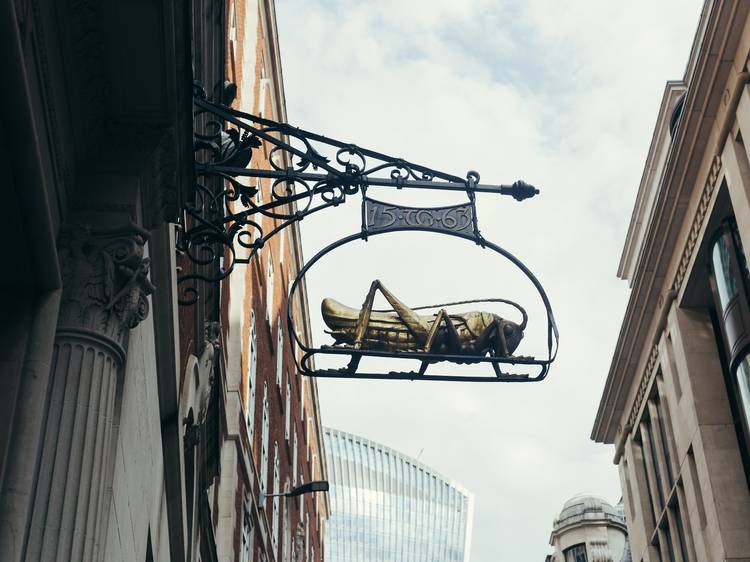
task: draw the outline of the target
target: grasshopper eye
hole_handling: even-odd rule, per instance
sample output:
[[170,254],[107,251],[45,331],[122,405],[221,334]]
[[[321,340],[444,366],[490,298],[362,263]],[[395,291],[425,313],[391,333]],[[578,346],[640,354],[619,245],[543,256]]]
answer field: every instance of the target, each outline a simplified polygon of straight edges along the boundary
[[503,331],[506,336],[511,336],[515,331],[514,326],[513,326],[509,324],[505,324],[503,328]]

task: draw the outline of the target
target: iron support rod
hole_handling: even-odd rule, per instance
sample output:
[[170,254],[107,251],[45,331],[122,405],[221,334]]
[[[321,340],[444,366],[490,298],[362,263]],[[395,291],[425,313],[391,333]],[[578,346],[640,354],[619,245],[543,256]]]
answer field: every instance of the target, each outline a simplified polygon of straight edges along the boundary
[[[525,190],[517,184],[505,185],[476,184],[472,187],[468,186],[466,181],[456,182],[384,178],[359,175],[320,174],[282,170],[275,170],[221,166],[200,165],[196,167],[200,172],[213,173],[223,173],[233,177],[242,176],[280,180],[296,180],[310,182],[325,182],[327,186],[350,185],[359,186],[363,185],[385,187],[426,189],[456,191],[470,191],[485,193],[497,193],[525,198],[540,193],[537,189],[530,186]],[[307,193],[302,193],[297,199],[307,196]],[[285,198],[284,203],[291,201]]]

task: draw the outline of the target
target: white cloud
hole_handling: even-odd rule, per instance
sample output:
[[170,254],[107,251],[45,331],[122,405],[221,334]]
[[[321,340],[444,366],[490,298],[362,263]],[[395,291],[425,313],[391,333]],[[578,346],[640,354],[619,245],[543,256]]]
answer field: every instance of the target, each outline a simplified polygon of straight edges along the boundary
[[[521,177],[543,189],[540,197],[521,203],[484,195],[479,202],[480,227],[487,238],[507,247],[531,267],[548,290],[561,331],[561,351],[548,380],[536,385],[479,385],[330,381],[320,381],[324,423],[371,438],[415,456],[424,448],[421,459],[477,493],[472,562],[542,560],[554,517],[568,497],[579,491],[601,494],[616,502],[620,493],[611,448],[593,444],[588,439],[624,309],[626,285],[614,277],[665,80],[681,78],[700,10],[698,0],[616,2],[597,0],[515,2],[421,1],[322,2],[288,0],[277,5],[289,120],[294,124],[457,174],[476,168],[488,183],[509,183]],[[407,302],[456,299],[466,295],[527,296],[526,291],[499,261],[479,259],[479,250],[401,238],[395,248],[392,239],[377,240],[331,256],[308,282],[313,313],[322,297],[330,295],[355,306],[361,302],[373,276],[380,277]],[[359,207],[354,203],[302,223],[307,256],[331,240],[358,229]],[[398,196],[438,202],[444,199],[431,193]]]

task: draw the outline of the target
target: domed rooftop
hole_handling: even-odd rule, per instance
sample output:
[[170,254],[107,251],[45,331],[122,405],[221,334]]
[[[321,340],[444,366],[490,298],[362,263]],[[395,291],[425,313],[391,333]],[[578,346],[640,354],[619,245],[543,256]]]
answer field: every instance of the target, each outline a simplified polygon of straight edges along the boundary
[[595,495],[579,494],[566,501],[559,515],[554,522],[554,530],[556,531],[563,527],[575,524],[584,521],[604,520],[609,521],[615,524],[625,526],[625,520],[623,507],[621,503],[616,506],[611,505],[605,498]]

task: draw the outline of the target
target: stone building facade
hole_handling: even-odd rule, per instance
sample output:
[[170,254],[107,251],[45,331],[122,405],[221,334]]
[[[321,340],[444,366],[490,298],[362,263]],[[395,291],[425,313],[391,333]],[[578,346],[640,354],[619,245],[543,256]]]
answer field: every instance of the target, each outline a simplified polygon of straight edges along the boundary
[[[247,107],[266,106],[283,120],[283,96],[272,2],[229,3],[224,0],[180,2],[0,0],[0,46],[6,68],[0,116],[0,158],[7,264],[0,285],[4,316],[0,341],[0,558],[4,561],[240,561],[321,560],[326,496],[259,502],[260,493],[325,476],[316,388],[295,378],[288,352],[281,354],[276,332],[286,284],[279,280],[273,291],[252,285],[264,266],[240,269],[223,285],[202,283],[198,303],[181,307],[179,276],[211,265],[194,266],[181,250],[180,235],[189,226],[181,209],[195,200],[193,86],[197,80],[214,99],[225,92],[238,52],[264,62],[239,63],[247,68],[241,101]],[[261,395],[250,409],[247,389],[250,360],[247,311],[258,316],[257,385],[268,385],[267,408]],[[287,233],[283,266],[272,269],[277,278],[292,274],[299,261],[299,233]],[[283,382],[276,386],[278,356],[282,358]],[[257,103],[265,86],[268,104]],[[265,440],[270,461],[260,451]]]
[[549,543],[554,549],[554,553],[546,557],[546,562],[632,562],[627,535],[627,530],[623,504],[613,506],[604,499],[596,496],[581,494],[566,501],[559,515],[555,518]]
[[750,560],[750,456],[750,400],[747,355],[749,350],[748,263],[750,244],[750,145],[743,138],[750,135],[750,26],[748,1],[706,1],[683,80],[667,83],[638,194],[618,274],[629,282],[632,291],[591,436],[595,441],[614,445],[614,460],[619,469],[633,559],[638,562]]
[[[0,557],[3,561],[184,560],[187,547],[182,425],[179,411],[180,377],[176,304],[174,298],[175,259],[173,226],[192,183],[191,3],[1,1],[0,6],[0,47],[5,72],[0,117],[0,167],[2,171],[3,217],[0,226],[8,259],[0,284],[3,318],[0,341]],[[222,30],[208,26],[205,36],[207,42]],[[209,60],[203,67],[208,76],[214,68]]]

